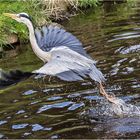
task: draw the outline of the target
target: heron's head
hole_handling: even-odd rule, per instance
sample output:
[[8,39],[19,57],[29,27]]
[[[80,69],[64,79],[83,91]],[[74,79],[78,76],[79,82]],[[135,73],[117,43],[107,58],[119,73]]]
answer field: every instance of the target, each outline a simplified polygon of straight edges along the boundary
[[4,15],[9,17],[17,21],[18,22],[26,24],[30,21],[31,21],[31,20],[28,14],[26,13],[13,14],[9,13],[4,13]]

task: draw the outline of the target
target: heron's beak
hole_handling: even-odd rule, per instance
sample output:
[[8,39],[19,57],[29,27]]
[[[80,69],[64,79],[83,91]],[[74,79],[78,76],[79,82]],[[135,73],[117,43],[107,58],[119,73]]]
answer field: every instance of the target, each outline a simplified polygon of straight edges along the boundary
[[18,18],[16,14],[7,13],[3,13],[3,15],[9,17],[13,19],[17,19]]

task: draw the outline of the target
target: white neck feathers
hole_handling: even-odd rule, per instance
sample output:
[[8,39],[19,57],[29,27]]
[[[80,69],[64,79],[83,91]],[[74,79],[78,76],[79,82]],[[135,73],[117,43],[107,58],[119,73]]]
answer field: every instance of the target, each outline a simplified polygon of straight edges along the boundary
[[50,57],[50,53],[46,52],[41,49],[40,48],[38,45],[35,37],[34,28],[30,20],[29,20],[25,22],[27,23],[26,24],[28,28],[29,32],[29,36],[31,45],[34,52],[43,62],[47,62],[48,61],[48,57]]

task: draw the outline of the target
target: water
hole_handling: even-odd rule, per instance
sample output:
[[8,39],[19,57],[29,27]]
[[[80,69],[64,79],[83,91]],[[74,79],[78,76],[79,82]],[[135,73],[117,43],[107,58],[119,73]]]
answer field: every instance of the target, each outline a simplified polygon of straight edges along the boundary
[[[99,92],[97,87],[88,81],[69,83],[47,78],[43,81],[42,79],[35,79],[32,77],[24,81],[23,81],[16,85],[11,86],[5,89],[0,90],[0,138],[77,138],[140,138],[140,118],[134,115],[118,116],[115,114],[110,113],[103,115],[104,112],[103,107],[109,107],[110,104],[99,95]],[[94,11],[89,9],[86,14],[81,14],[64,23],[65,28],[76,35],[83,43],[88,53],[97,61],[97,65],[103,72],[107,80],[106,85],[106,89],[110,94],[114,94],[125,102],[136,106],[140,106],[140,73],[139,75],[140,67],[140,58],[139,54],[140,48],[140,15],[139,17],[140,9],[140,4],[138,3],[131,5],[123,3],[114,5],[109,2],[104,4],[101,8],[98,8]],[[0,60],[0,67],[6,70],[14,69],[17,68],[26,71],[31,71],[39,68],[43,63],[34,55],[29,47],[23,45],[23,52],[14,57],[7,58]]]

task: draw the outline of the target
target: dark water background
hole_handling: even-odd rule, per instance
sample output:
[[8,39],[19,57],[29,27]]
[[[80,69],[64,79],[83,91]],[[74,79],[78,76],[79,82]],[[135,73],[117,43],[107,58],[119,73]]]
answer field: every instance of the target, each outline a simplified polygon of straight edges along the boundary
[[[123,117],[113,116],[104,118],[84,113],[90,109],[94,108],[102,102],[102,98],[99,94],[98,88],[94,85],[87,81],[73,83],[61,82],[54,80],[45,79],[45,82],[41,79],[36,80],[32,77],[24,81],[23,81],[16,85],[11,86],[5,89],[0,90],[0,138],[81,138],[140,138],[140,117],[128,117],[130,116]],[[63,23],[66,29],[74,34],[82,41],[87,52],[97,61],[97,65],[104,74],[107,80],[106,85],[106,89],[109,93],[113,93],[118,97],[129,103],[140,106],[140,30],[140,4],[139,2],[115,4],[108,2],[102,6],[93,10],[91,9],[70,19],[70,21]],[[0,60],[0,67],[6,70],[15,69],[20,69],[26,71],[31,71],[39,68],[43,63],[34,55],[29,46],[22,45],[22,53],[16,53],[14,57],[10,56]]]

